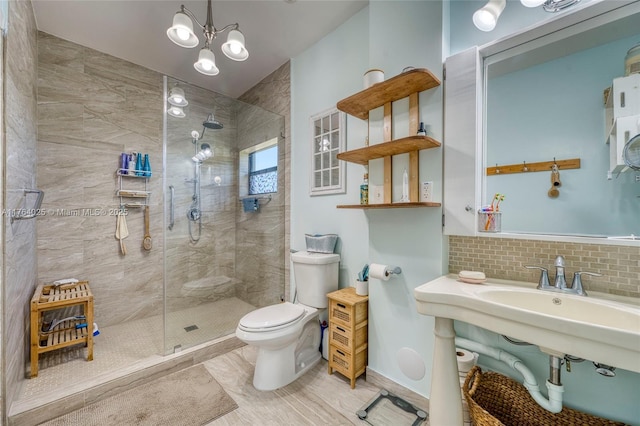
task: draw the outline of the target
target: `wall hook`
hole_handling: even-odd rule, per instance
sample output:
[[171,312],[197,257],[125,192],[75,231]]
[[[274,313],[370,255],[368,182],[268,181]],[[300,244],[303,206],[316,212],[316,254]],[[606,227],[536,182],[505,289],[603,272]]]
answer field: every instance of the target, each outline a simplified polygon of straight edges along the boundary
[[495,173],[498,174],[500,173],[500,168],[499,170],[498,165],[496,162],[496,168]]
[[523,167],[522,171],[524,172],[528,172],[529,170],[527,166],[526,165],[526,161],[523,161]]

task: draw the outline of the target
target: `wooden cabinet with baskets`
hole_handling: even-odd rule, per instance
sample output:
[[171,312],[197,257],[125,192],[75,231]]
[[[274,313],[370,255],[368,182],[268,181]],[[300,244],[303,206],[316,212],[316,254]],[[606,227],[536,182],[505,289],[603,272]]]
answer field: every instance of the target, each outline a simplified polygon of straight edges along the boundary
[[[420,92],[431,89],[440,85],[439,79],[427,69],[420,68],[409,70],[357,93],[337,103],[337,108],[345,113],[364,120],[368,120],[370,111],[379,107],[384,106],[384,142],[382,143],[340,153],[336,155],[338,159],[368,166],[369,161],[380,158],[384,158],[384,204],[377,204],[339,205],[336,207],[352,209],[434,207],[439,207],[442,203],[420,201],[419,184],[419,151],[426,149],[441,147],[440,142],[428,136],[413,134],[418,129],[419,119],[419,100],[418,96]],[[392,185],[392,156],[405,153],[409,154],[408,182],[409,186],[409,202],[400,202],[392,203],[391,199]],[[392,140],[392,102],[409,97],[409,136]]]
[[351,389],[355,388],[355,380],[366,371],[368,352],[368,297],[356,295],[354,287],[348,287],[328,294],[329,302],[329,358],[328,371],[331,375],[335,370],[350,379]]

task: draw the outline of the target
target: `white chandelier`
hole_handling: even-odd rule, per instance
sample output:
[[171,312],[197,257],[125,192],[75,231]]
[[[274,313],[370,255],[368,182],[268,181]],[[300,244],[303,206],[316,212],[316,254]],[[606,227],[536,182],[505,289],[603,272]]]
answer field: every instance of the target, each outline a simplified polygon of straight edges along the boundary
[[200,43],[193,31],[193,21],[202,28],[205,39],[205,43],[199,54],[198,59],[194,64],[194,68],[199,72],[203,74],[213,76],[218,74],[219,70],[215,63],[215,56],[210,46],[217,35],[225,31],[230,30],[226,41],[221,47],[224,54],[231,59],[237,61],[245,61],[248,57],[248,52],[245,46],[245,42],[244,35],[240,32],[238,23],[228,25],[219,30],[215,28],[213,24],[212,7],[211,0],[208,0],[206,23],[201,25],[192,12],[183,5],[181,5],[180,10],[174,15],[173,24],[167,31],[167,35],[171,41],[182,47],[189,48],[194,48]]

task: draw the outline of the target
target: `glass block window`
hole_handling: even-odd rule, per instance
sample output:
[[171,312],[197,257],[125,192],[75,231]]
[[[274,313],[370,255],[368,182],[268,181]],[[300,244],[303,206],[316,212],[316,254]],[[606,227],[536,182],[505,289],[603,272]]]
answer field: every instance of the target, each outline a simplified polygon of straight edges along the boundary
[[346,133],[345,114],[334,108],[311,117],[312,145],[311,176],[311,195],[319,195],[339,193],[345,193],[344,179],[345,171],[345,163],[337,160],[337,154],[344,150],[344,134]]
[[277,192],[277,172],[278,152],[277,145],[253,152],[249,154],[249,189],[248,193],[251,195]]

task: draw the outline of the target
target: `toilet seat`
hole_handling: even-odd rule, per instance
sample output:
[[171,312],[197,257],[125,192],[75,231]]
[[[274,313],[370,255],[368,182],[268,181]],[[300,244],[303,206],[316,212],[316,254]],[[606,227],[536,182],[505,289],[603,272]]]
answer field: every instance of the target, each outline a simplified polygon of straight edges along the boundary
[[242,330],[250,332],[261,332],[277,330],[288,327],[300,321],[306,315],[306,310],[302,306],[288,302],[269,306],[258,309],[247,314],[240,320],[238,327]]

